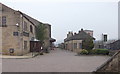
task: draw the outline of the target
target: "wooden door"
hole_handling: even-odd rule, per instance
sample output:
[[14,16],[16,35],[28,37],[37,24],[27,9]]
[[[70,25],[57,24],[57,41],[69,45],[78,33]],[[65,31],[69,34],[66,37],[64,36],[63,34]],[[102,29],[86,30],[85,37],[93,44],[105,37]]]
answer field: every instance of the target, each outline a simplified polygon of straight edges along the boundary
[[41,50],[41,42],[39,41],[30,41],[30,52],[40,52]]

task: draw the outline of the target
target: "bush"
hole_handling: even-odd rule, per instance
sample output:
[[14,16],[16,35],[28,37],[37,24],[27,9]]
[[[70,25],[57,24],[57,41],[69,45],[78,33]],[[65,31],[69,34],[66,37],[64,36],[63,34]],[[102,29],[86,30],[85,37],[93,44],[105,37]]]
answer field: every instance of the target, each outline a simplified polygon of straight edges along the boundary
[[88,51],[84,49],[79,53],[82,54],[88,54]]
[[93,50],[88,51],[90,55],[91,54],[96,54],[96,51],[92,49]]
[[94,47],[93,39],[86,39],[82,41],[82,49],[85,49],[89,51],[93,49]]
[[108,55],[109,54],[109,50],[107,49],[96,49],[94,50],[96,54],[101,54]]
[[42,55],[44,55],[42,50],[39,54]]
[[40,53],[40,55],[43,55],[43,53]]

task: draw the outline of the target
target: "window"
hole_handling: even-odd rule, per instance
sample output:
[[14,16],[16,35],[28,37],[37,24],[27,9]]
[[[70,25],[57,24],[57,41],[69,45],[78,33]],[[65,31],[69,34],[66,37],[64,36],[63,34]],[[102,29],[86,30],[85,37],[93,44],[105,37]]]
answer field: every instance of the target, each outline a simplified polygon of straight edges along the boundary
[[18,36],[18,32],[13,32],[13,36]]
[[27,50],[27,41],[24,41],[24,49]]
[[6,16],[2,16],[2,25],[6,25]]
[[74,43],[74,49],[77,49],[77,43]]
[[23,34],[23,36],[29,37],[29,33],[28,33],[24,31]]
[[79,49],[82,49],[82,43],[79,43]]
[[104,42],[107,42],[107,35],[104,35]]
[[33,33],[33,28],[31,24],[30,27],[30,32]]
[[24,21],[24,29],[23,27],[24,31],[27,31],[27,22]]

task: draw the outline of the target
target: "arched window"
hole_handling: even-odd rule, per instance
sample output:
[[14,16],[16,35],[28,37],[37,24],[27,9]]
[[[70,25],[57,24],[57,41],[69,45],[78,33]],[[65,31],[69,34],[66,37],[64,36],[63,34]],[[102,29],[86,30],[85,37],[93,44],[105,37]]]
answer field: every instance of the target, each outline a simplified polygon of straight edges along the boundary
[[33,28],[31,24],[30,26],[30,32],[34,33],[33,32]]

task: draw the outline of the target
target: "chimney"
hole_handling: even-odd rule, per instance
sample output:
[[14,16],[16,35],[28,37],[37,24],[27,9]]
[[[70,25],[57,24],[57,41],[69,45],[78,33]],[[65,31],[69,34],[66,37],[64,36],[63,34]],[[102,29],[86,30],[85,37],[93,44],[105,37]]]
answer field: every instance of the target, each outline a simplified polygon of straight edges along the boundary
[[76,35],[76,32],[73,34]]
[[67,35],[67,38],[71,37],[72,35],[73,37],[73,32],[71,32],[69,31]]
[[81,28],[81,31],[83,31],[83,28]]
[[67,33],[70,34],[70,31]]

